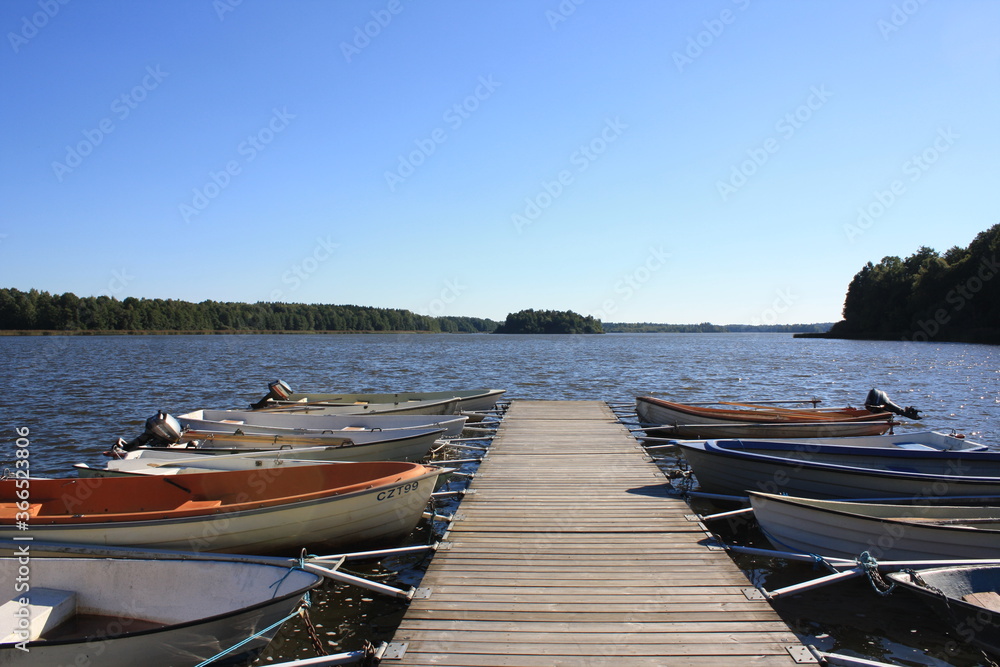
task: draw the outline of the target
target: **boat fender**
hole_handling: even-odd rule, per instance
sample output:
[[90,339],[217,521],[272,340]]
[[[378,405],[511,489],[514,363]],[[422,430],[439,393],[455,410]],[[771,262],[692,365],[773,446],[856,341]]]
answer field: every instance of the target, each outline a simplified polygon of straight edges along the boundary
[[893,413],[910,419],[917,420],[921,419],[919,410],[911,406],[902,408],[890,400],[888,396],[884,391],[872,388],[869,392],[865,400],[865,408],[871,412],[883,412],[888,411]]

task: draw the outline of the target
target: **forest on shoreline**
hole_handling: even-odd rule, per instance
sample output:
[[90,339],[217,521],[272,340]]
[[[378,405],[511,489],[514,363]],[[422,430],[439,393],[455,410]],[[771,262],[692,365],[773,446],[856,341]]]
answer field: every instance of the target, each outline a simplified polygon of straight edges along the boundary
[[843,320],[836,323],[827,334],[800,334],[801,337],[894,340],[914,342],[963,342],[1000,344],[1000,288],[998,256],[1000,249],[1000,223],[981,233],[965,248],[954,246],[942,254],[924,245],[906,259],[893,256],[884,257],[877,265],[869,261],[853,278],[848,288],[843,309]]
[[503,323],[486,318],[418,315],[408,310],[342,305],[258,302],[254,304],[210,301],[194,302],[128,297],[121,300],[108,296],[79,297],[72,293],[53,294],[43,291],[0,288],[0,334],[75,334],[366,333],[704,333],[765,332],[790,333],[798,337],[987,343],[1000,345],[1000,265],[1000,223],[977,235],[967,248],[953,247],[942,254],[924,245],[906,259],[887,255],[877,265],[869,261],[853,278],[847,289],[842,320],[834,324],[752,325],[609,323],[568,311],[526,309],[509,315]]
[[498,326],[498,322],[484,318],[418,315],[407,310],[345,305],[283,303],[241,303],[206,301],[195,303],[176,300],[126,298],[122,300],[107,296],[79,297],[72,293],[55,295],[33,289],[26,292],[0,287],[0,331],[39,332],[66,334],[123,333],[329,333],[352,332],[490,333]]

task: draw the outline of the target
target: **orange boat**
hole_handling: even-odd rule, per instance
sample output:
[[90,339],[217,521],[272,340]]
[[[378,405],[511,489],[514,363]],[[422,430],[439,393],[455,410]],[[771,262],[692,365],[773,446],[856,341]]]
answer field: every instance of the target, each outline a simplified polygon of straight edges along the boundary
[[332,547],[383,544],[406,536],[418,523],[442,468],[402,462],[355,462],[270,468],[263,470],[216,471],[175,476],[137,476],[90,478],[0,480],[0,537],[26,536],[56,542],[239,553],[273,553],[315,546]]

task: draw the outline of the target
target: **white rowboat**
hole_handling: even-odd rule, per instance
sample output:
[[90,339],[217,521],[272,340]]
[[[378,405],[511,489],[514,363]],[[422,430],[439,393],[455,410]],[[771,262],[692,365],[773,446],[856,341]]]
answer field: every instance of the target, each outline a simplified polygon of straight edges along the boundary
[[363,415],[324,414],[324,408],[317,407],[291,412],[236,410],[198,410],[177,416],[177,420],[183,428],[192,430],[234,432],[238,429],[244,433],[308,434],[321,433],[340,434],[350,438],[350,434],[359,431],[441,428],[445,430],[444,437],[459,437],[468,418],[461,415],[407,415],[387,414]]
[[94,468],[82,463],[73,466],[79,477],[99,477],[141,474],[172,475],[211,471],[261,469],[273,468],[285,465],[312,465],[342,462],[335,458],[340,448],[324,447],[314,447],[291,450],[252,451],[218,454],[173,448],[155,448],[134,450],[125,459],[114,459],[109,461],[106,468]]
[[879,560],[929,560],[995,558],[1000,551],[1000,507],[921,505],[903,505],[810,499],[750,492],[750,501],[760,528],[775,547],[790,551],[851,559],[866,551]]
[[[174,667],[193,667],[290,616],[308,591],[321,583],[322,576],[285,566],[223,560],[54,558],[32,556],[27,567],[17,558],[0,558],[0,584],[15,597],[0,608],[0,665],[100,665],[104,667],[133,667],[137,665],[170,665]],[[280,627],[275,627],[227,657],[245,664],[263,649]],[[20,567],[30,568],[30,589],[14,588]],[[25,613],[31,621],[22,622]]]

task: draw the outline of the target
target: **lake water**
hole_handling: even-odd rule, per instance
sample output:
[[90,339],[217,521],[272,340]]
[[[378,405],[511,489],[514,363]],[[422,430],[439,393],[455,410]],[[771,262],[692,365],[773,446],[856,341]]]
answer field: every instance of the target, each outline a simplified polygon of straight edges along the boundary
[[[200,408],[241,408],[265,394],[269,380],[282,379],[298,391],[376,392],[504,387],[508,398],[604,400],[630,404],[638,394],[653,394],[685,401],[821,398],[823,407],[860,406],[870,387],[881,388],[899,405],[912,405],[924,412],[921,427],[957,431],[990,444],[1000,444],[1000,348],[980,345],[795,339],[786,334],[612,334],[600,336],[544,336],[381,334],[371,335],[44,336],[0,337],[0,427],[3,433],[0,463],[13,460],[15,428],[30,429],[32,474],[62,476],[73,462],[104,465],[102,453],[119,437],[130,439],[141,432],[145,418],[161,409],[176,414]],[[861,584],[826,588],[782,604],[783,613],[798,633],[824,650],[844,650],[903,665],[982,665],[982,657],[949,643],[934,620],[917,621],[911,605],[879,599]],[[402,608],[353,591],[337,590],[323,596],[312,616],[336,650],[353,649],[363,637],[387,638]],[[774,589],[777,581],[810,578],[809,569],[756,560],[739,564]],[[315,655],[293,637],[300,631],[293,627],[272,658]],[[395,578],[401,585],[418,581],[421,565],[401,561]],[[747,527],[745,540],[760,539]],[[370,570],[389,575],[384,564]]]

